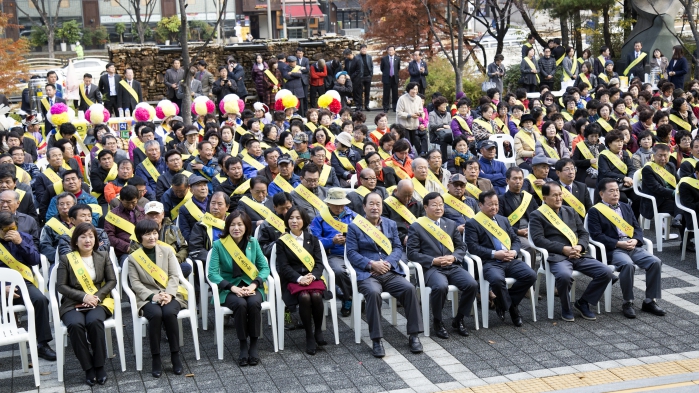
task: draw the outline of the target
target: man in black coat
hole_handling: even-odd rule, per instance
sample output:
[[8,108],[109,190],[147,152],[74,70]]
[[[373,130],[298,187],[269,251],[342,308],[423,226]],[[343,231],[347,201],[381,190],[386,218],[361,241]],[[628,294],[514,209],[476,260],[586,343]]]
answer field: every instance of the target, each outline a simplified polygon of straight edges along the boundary
[[45,85],[46,97],[42,98],[40,107],[42,112],[42,115],[45,120],[45,134],[48,135],[50,131],[54,128],[53,124],[49,122],[47,114],[52,106],[57,103],[62,103],[67,104],[66,100],[56,96],[56,89],[55,85],[51,84]]
[[[699,180],[699,162],[695,167],[693,172],[690,176],[686,176],[687,180],[681,182],[678,186],[677,191],[679,194],[681,204],[695,212],[699,212],[699,183],[695,183],[698,178]],[[690,213],[683,210],[682,212],[686,225],[686,229],[694,229],[692,217]],[[687,250],[691,252],[695,252],[695,246],[692,242],[688,242],[687,246]],[[690,182],[698,184],[695,186]]]
[[[404,179],[399,182],[392,195],[384,201],[383,216],[391,219],[396,223],[401,243],[405,247],[408,236],[408,232],[410,225],[414,222],[413,218],[421,217],[425,215],[425,211],[422,203],[413,198],[414,188],[412,181],[409,179]],[[391,198],[397,199],[399,203],[406,207],[412,216],[405,217],[395,210],[386,201]]]
[[556,173],[559,178],[559,181],[564,191],[564,205],[573,207],[567,198],[570,198],[569,194],[576,198],[582,205],[584,209],[583,211],[579,213],[583,219],[585,214],[592,206],[592,202],[586,184],[574,180],[576,175],[577,168],[574,161],[569,158],[565,158],[556,162],[555,167]]
[[[430,192],[423,197],[425,216],[421,216],[410,225],[408,232],[409,241],[407,245],[408,260],[420,264],[424,272],[425,285],[431,288],[430,299],[430,305],[433,315],[433,326],[437,337],[447,339],[449,335],[442,321],[442,310],[447,297],[449,284],[456,286],[460,292],[459,305],[458,311],[452,322],[452,327],[459,335],[468,336],[469,332],[464,323],[463,318],[470,315],[478,288],[477,282],[463,267],[463,262],[467,249],[454,222],[443,217],[444,209],[443,197],[436,192]],[[431,233],[437,233],[442,242]],[[432,228],[431,232],[426,228]]]
[[[532,264],[535,271],[539,268],[536,265],[536,254],[528,239],[528,227],[531,215],[539,206],[533,194],[523,190],[523,171],[518,167],[510,167],[506,173],[506,181],[509,189],[503,195],[499,196],[499,209],[498,214],[507,218],[513,230],[519,238],[520,248],[530,253]],[[529,201],[522,212],[517,211],[520,206],[526,202],[525,199]]]
[[92,83],[93,78],[91,74],[85,73],[83,77],[83,82],[80,87],[79,95],[80,95],[79,103],[77,106],[79,110],[86,111],[90,106],[87,102],[87,100],[91,101],[93,104],[98,103],[102,103],[102,94],[97,86]]
[[413,53],[413,60],[409,63],[408,68],[410,78],[409,82],[413,82],[418,83],[419,93],[424,94],[427,86],[426,77],[428,74],[428,70],[426,62],[422,60],[422,53],[418,50]]
[[[466,222],[465,226],[466,241],[470,246],[470,253],[482,258],[484,279],[490,283],[491,289],[495,295],[496,313],[503,322],[505,317],[505,310],[508,310],[514,326],[521,327],[523,323],[518,310],[518,306],[525,294],[536,281],[537,275],[533,269],[517,257],[520,250],[519,238],[512,228],[508,219],[498,214],[499,208],[498,195],[492,190],[482,192],[479,196],[479,202],[480,212],[477,217]],[[494,221],[494,225],[486,227],[476,220],[484,217],[489,223]],[[506,281],[508,277],[517,280],[508,290]],[[503,244],[504,239],[509,239],[509,244]]]
[[[674,218],[677,211],[674,194],[677,182],[677,178],[675,166],[669,162],[670,149],[668,145],[658,144],[653,147],[654,154],[652,163],[642,168],[642,175],[641,192],[655,197],[656,200],[657,212],[671,214]],[[654,213],[652,201],[642,197],[641,202],[640,212],[642,216],[648,219],[654,219]],[[681,227],[680,220],[676,217],[673,221],[673,226],[677,226]]]
[[61,187],[54,187],[54,182],[49,179],[47,175],[48,168],[50,169],[60,178],[65,170],[62,166],[63,162],[63,157],[61,149],[57,148],[49,148],[47,151],[47,157],[49,164],[47,168],[41,173],[32,186],[36,200],[38,204],[40,220],[47,215],[46,214],[51,198],[57,195],[56,188],[62,189],[62,182],[60,182]]
[[[574,315],[571,308],[570,289],[573,284],[573,270],[578,271],[592,278],[586,289],[574,304],[575,309],[587,320],[597,320],[595,315],[588,306],[598,303],[613,275],[610,269],[597,260],[587,256],[589,245],[589,234],[584,228],[581,216],[568,206],[562,206],[562,193],[560,184],[555,182],[548,182],[542,186],[543,206],[531,214],[529,228],[529,235],[535,246],[548,250],[548,260],[551,271],[555,278],[555,283],[561,302],[561,316],[564,321],[574,322]],[[562,222],[560,225],[554,225],[545,214],[548,210],[552,217]]]
[[367,53],[367,46],[363,43],[360,48],[360,54],[358,57],[360,61],[362,69],[362,76],[361,80],[362,88],[360,95],[360,99],[357,103],[359,110],[369,110],[369,106],[371,86],[372,79],[374,71],[374,66],[372,56]]
[[348,48],[344,50],[343,54],[345,58],[344,69],[349,76],[353,87],[353,101],[358,111],[361,107],[362,103],[362,89],[363,67],[360,59],[353,54],[352,50]]
[[245,100],[245,98],[248,94],[245,84],[245,71],[243,67],[237,61],[233,56],[229,56],[227,69],[228,75],[228,79],[237,84],[237,94],[241,100]]
[[[128,108],[132,116],[137,104],[143,101],[142,91],[140,82],[134,79],[134,71],[130,68],[126,68],[124,82],[119,84],[117,98],[118,107],[123,109],[125,113]],[[133,93],[137,96],[135,98]]]
[[[623,75],[630,77],[632,75],[635,77],[642,77],[645,72],[645,67],[648,62],[648,57],[642,50],[642,44],[639,40],[634,43],[634,51],[629,52],[626,57],[626,70],[624,70]],[[630,68],[629,67],[636,59],[641,58],[634,67]]]
[[696,165],[699,161],[699,139],[693,139],[691,143],[691,157],[687,158],[683,158],[680,165],[678,174],[680,178],[691,176],[694,176],[695,168]]
[[460,209],[458,210],[450,204],[445,202],[445,209],[444,216],[457,224],[457,228],[462,234],[464,231],[465,223],[475,215],[479,210],[479,208],[477,200],[470,196],[465,196],[465,186],[467,181],[464,175],[457,173],[450,177],[447,189],[449,196],[464,204],[461,205],[455,204]]
[[364,198],[369,192],[375,192],[382,196],[382,200],[386,199],[388,196],[384,187],[377,186],[377,178],[375,172],[370,168],[365,168],[358,174],[362,185],[355,189],[347,193],[346,197],[351,202],[348,206],[351,210],[358,214],[362,214]]
[[304,92],[303,98],[299,98],[300,104],[299,114],[304,117],[308,108],[309,86],[310,66],[309,59],[304,56],[304,49],[300,47],[296,49],[297,64],[300,68],[300,71],[302,74],[301,78],[302,80]]
[[117,96],[118,92],[118,88],[121,78],[116,72],[116,68],[114,63],[108,63],[106,67],[107,73],[102,75],[99,80],[98,88],[104,101],[105,108],[114,116],[118,115]]
[[395,47],[392,45],[387,48],[387,55],[381,59],[380,68],[382,73],[383,95],[382,104],[384,113],[388,113],[390,108],[395,111],[398,98],[399,72],[400,72],[400,59],[395,52]]

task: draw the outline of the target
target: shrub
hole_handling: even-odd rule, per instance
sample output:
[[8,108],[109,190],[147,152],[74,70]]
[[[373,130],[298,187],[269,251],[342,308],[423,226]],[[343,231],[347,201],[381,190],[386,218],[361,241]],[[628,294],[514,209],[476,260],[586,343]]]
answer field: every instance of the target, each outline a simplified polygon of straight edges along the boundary
[[37,26],[33,26],[29,37],[29,41],[32,47],[40,47],[48,44],[48,37],[47,33],[45,29]]
[[156,26],[155,33],[157,38],[160,42],[164,42],[168,40],[172,42],[177,41],[181,23],[180,19],[178,15],[173,15],[173,16],[161,19]]
[[74,44],[81,38],[80,26],[76,20],[70,20],[63,23],[61,27],[56,31],[56,36],[64,42],[66,42],[69,44]]
[[[429,61],[428,65],[429,69],[429,73],[426,78],[427,84],[426,96],[428,101],[433,93],[439,92],[447,98],[450,102],[455,100],[456,95],[456,91],[454,71],[450,62],[445,58],[438,56],[434,56]],[[481,84],[486,78],[482,75],[477,75],[468,64],[463,71],[463,90],[467,97],[473,100],[477,101],[483,93],[481,91]]]

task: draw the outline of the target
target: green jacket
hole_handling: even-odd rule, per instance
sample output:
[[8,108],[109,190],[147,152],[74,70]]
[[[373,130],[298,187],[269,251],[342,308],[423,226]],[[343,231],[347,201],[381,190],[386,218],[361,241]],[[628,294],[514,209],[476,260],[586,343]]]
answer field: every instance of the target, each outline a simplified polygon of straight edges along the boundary
[[[233,261],[231,256],[222,244],[220,240],[216,240],[211,250],[211,255],[208,272],[208,277],[212,283],[219,286],[219,302],[224,303],[227,295],[231,292],[227,289],[221,289],[220,284],[223,282],[237,286],[242,282],[246,285],[250,284],[254,281],[244,274],[233,277]],[[264,289],[264,285],[270,273],[270,269],[267,260],[264,256],[258,242],[255,238],[250,237],[245,252],[247,258],[255,265],[258,270],[258,275],[255,279],[258,285],[257,289],[262,294],[263,300],[267,298]]]

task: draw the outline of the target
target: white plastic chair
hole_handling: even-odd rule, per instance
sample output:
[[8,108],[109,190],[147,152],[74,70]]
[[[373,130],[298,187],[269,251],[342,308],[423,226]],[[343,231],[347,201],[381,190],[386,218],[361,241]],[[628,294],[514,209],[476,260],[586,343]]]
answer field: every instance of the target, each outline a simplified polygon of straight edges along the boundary
[[[58,381],[63,382],[63,371],[65,363],[65,349],[68,339],[68,330],[61,320],[58,307],[63,296],[56,291],[57,266],[51,271],[49,288],[50,306],[52,311],[55,337],[56,343]],[[112,316],[104,321],[106,344],[109,359],[114,356],[113,349],[111,329],[115,330],[120,358],[122,371],[126,371],[126,362],[124,348],[124,340],[120,293],[116,287],[111,290],[111,295],[114,300],[114,312]],[[116,261],[110,257],[111,264],[118,278],[118,273]]]
[[[432,289],[426,285],[423,268],[419,263],[410,261],[406,264],[410,269],[414,269],[416,274],[420,299],[422,310],[423,324],[424,334],[426,337],[430,336],[430,296]],[[448,300],[451,300],[452,310],[452,317],[455,317],[458,310],[460,292],[457,287],[453,285],[448,285]],[[467,267],[467,271],[474,277],[474,265],[473,261],[469,256],[465,256],[464,261]],[[473,310],[475,329],[479,331],[479,317],[477,311],[477,302],[474,298],[473,306]]]
[[[364,296],[359,292],[356,272],[347,257],[346,250],[345,251],[344,258],[346,268],[350,276],[352,288],[352,313],[350,319],[350,327],[355,331],[355,343],[361,343],[361,305],[364,300]],[[391,324],[396,327],[397,323],[397,304],[396,299],[387,292],[382,292],[380,297],[384,300],[388,300],[391,308],[392,317]],[[400,261],[398,263],[406,274],[405,278],[410,283],[410,271],[407,265],[404,262]]]
[[[651,201],[654,214],[654,218],[653,218],[656,235],[657,248],[658,252],[662,252],[662,244],[663,240],[671,240],[670,231],[670,223],[672,219],[671,215],[667,213],[659,213],[655,196],[644,193],[641,190],[642,179],[641,178],[641,170],[637,170],[634,174],[633,179],[633,188],[635,193],[639,196],[647,199]],[[645,228],[645,223],[650,220],[641,215],[639,220],[642,228]]]
[[[142,340],[146,333],[145,326],[149,323],[146,318],[138,315],[137,300],[135,295],[130,287],[128,273],[128,259],[123,264],[121,273],[123,290],[129,299],[133,324],[134,334],[134,352],[136,359],[136,370],[142,371],[143,355],[143,344]],[[186,309],[181,309],[177,316],[179,327],[179,340],[180,346],[184,346],[182,319],[189,319],[192,331],[196,360],[200,360],[200,355],[197,325],[196,299],[195,292],[189,281],[186,280],[181,271],[178,272],[179,280],[179,284],[185,288],[188,294],[188,305]]]
[[[335,345],[339,344],[339,333],[337,315],[336,299],[335,278],[334,272],[331,268],[328,262],[323,245],[319,240],[321,250],[322,260],[324,268],[323,275],[326,279],[328,289],[333,295],[332,299],[324,300],[324,315],[330,310],[331,318],[334,328]],[[275,282],[279,283],[275,288],[277,319],[277,331],[279,335],[278,344],[280,350],[284,350],[285,337],[284,322],[285,304],[282,298],[282,294],[281,281],[276,266],[276,243],[271,250],[270,268],[271,274],[274,278]],[[326,321],[324,316],[322,330],[326,330]]]
[[514,140],[512,136],[508,134],[494,134],[489,136],[489,140],[496,142],[497,146],[497,156],[495,159],[504,163],[508,167],[512,166],[516,166],[516,158],[514,154],[510,157],[506,157],[505,154],[504,142],[509,142],[511,148],[514,153]]
[[[40,365],[38,356],[34,309],[30,299],[28,290],[23,278],[20,273],[8,268],[0,268],[0,276],[3,278],[0,281],[0,346],[18,344],[21,357],[22,369],[25,373],[29,372],[27,353],[27,344],[29,347],[34,377],[36,387],[40,386]],[[13,291],[6,292],[6,286],[11,288],[18,287],[20,295],[26,307],[28,331],[18,326],[15,317],[15,310],[13,306]]]
[[[217,345],[218,355],[219,360],[223,360],[223,352],[224,346],[223,342],[224,332],[224,316],[234,314],[230,309],[220,304],[219,297],[218,287],[211,282],[208,276],[211,255],[210,251],[207,256],[206,267],[206,279],[211,288],[215,314],[215,341]],[[275,303],[275,296],[269,296],[276,291],[275,281],[271,273],[267,279],[268,294],[267,301],[262,302],[262,311],[268,311],[268,318],[272,328],[272,332],[274,351],[278,352],[279,348],[278,343],[278,338]],[[262,336],[262,323],[261,328],[260,336]]]
[[[470,256],[476,263],[477,269],[478,269],[481,300],[482,324],[484,328],[489,328],[489,301],[490,283],[484,278],[483,269],[483,264],[481,258],[475,255],[470,254]],[[535,323],[536,321],[536,306],[537,296],[534,292],[533,286],[529,288],[532,311],[532,318]],[[520,256],[525,263],[531,268],[531,257],[529,252],[523,251],[520,250]],[[506,285],[508,289],[517,282],[514,278],[506,277]]]
[[[682,242],[681,256],[681,260],[684,261],[686,256],[686,248],[687,248],[689,232],[692,232],[694,236],[694,243],[696,248],[699,244],[699,227],[697,223],[698,222],[696,213],[694,210],[690,209],[682,204],[680,198],[679,190],[675,194],[675,198],[676,206],[680,209],[690,214],[692,219],[693,229],[688,229],[688,225],[685,229]],[[695,252],[696,256],[697,269],[699,269],[699,252]]]
[[352,175],[350,179],[350,187],[351,189],[355,189],[356,185],[358,181],[358,176],[356,173]]

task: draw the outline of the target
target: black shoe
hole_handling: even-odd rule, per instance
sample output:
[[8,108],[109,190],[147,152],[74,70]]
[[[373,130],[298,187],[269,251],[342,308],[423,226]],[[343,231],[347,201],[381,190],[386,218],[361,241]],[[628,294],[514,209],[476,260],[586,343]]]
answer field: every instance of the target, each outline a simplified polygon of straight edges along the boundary
[[386,113],[390,112],[389,111],[389,109],[385,108],[383,108],[383,112]]
[[625,302],[622,307],[622,311],[623,315],[627,318],[632,319],[636,318],[636,314],[634,309],[633,306],[633,302]]
[[683,226],[680,219],[678,218],[674,218],[671,224],[672,228],[682,229],[683,227]]
[[444,339],[448,339],[449,335],[443,323],[444,322],[438,321],[440,322],[434,322],[433,326],[434,324],[435,335],[440,338]]
[[686,247],[686,252],[694,252],[696,251],[695,247],[693,243],[688,241]]
[[255,357],[252,357],[248,358],[248,364],[251,366],[256,366],[260,363],[260,359]]
[[506,321],[505,320],[505,310],[500,308],[496,306],[495,310],[497,315],[502,322]]
[[417,334],[414,334],[409,336],[409,342],[408,342],[411,353],[417,354],[423,352],[423,347],[419,339]]
[[327,341],[325,340],[323,335],[322,330],[317,330],[314,335],[315,343],[316,341],[317,346],[325,346],[327,345]]
[[159,355],[154,355],[152,358],[152,371],[151,373],[153,377],[158,378],[162,375],[162,366],[161,359]]
[[517,307],[515,306],[511,306],[509,310],[509,313],[514,326],[519,327],[523,326],[523,322],[520,314]]
[[583,299],[579,300],[574,303],[574,307],[581,315],[584,319],[593,321],[597,319],[596,318],[595,314],[591,311],[590,311],[588,302],[584,301]]
[[174,352],[172,353],[171,354],[171,360],[173,367],[173,373],[176,375],[181,375],[183,372],[183,366],[181,361],[179,352]]
[[95,372],[94,368],[92,368],[86,371],[86,384],[91,387],[95,385],[96,381]]
[[373,344],[372,355],[377,358],[381,358],[385,356],[385,352],[384,348],[380,339],[376,340],[373,340]]
[[649,303],[645,302],[642,305],[641,310],[647,312],[648,312],[657,316],[662,316],[666,315],[666,311],[659,307],[655,301],[653,301]]
[[52,361],[56,361],[56,355],[55,351],[51,349],[49,345],[45,343],[42,343],[37,345],[38,356],[43,359],[45,360]]
[[467,337],[469,336],[469,332],[468,328],[464,325],[463,319],[454,319],[452,322],[452,328],[455,329],[458,334],[462,336]]
[[239,367],[245,367],[249,365],[248,358],[246,357],[240,357],[238,363]]

